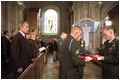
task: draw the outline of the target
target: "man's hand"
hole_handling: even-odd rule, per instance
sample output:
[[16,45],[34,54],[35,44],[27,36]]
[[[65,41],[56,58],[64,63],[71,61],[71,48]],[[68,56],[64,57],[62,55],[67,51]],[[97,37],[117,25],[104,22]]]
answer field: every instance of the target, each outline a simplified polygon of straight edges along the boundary
[[95,55],[95,57],[101,57],[99,55]]
[[86,58],[85,60],[86,62],[90,62],[90,59]]
[[24,69],[21,68],[17,69],[18,74],[19,73],[22,73],[22,70]]
[[102,61],[104,57],[103,56],[99,56],[100,59],[101,57]]

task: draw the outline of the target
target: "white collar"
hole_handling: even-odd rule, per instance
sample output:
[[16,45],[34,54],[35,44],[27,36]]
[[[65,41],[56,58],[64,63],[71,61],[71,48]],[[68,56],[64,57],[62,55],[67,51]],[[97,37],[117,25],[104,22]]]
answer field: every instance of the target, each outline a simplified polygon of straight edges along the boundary
[[5,35],[6,39],[7,38],[9,37]]
[[25,34],[23,32],[19,31],[23,36],[24,38],[25,36]]
[[115,37],[109,41],[110,44],[112,41]]

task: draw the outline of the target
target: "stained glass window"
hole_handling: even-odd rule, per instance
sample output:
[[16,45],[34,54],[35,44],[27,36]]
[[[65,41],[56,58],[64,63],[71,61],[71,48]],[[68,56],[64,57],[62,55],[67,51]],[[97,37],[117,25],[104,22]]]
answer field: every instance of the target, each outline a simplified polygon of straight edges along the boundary
[[110,22],[110,17],[107,13],[104,21],[102,24],[101,29],[101,34],[102,36],[102,32],[105,27],[113,25],[112,24],[111,20]]
[[45,19],[44,23],[45,21],[44,29],[45,33],[57,33],[57,12],[55,10],[51,9],[50,9],[46,11],[45,14],[45,18],[44,21]]

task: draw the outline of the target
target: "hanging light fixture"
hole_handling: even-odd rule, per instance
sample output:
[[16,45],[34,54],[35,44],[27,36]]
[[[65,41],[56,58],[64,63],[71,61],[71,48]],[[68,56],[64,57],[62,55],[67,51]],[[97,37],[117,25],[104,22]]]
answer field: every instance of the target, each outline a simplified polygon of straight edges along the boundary
[[99,1],[99,4],[102,4],[102,1]]
[[22,1],[18,1],[16,2],[20,5],[23,5]]

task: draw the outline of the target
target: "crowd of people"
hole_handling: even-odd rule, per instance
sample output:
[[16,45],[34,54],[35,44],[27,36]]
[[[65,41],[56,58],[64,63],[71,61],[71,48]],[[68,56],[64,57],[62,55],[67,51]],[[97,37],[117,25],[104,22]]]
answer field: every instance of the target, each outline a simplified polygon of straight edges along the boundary
[[[45,37],[39,38],[37,29],[32,30],[30,33],[31,34],[28,34],[29,28],[29,23],[26,21],[20,21],[18,25],[19,27],[19,31],[17,32],[16,30],[12,30],[12,35],[10,38],[10,32],[9,30],[5,30],[4,33],[5,34],[1,33],[1,59],[3,61],[12,57],[13,64],[12,62],[12,64],[14,76],[15,79],[19,77],[22,72],[30,65],[30,63],[35,61],[35,58],[37,58],[39,52],[39,48],[42,47],[47,47],[49,44],[49,49],[50,53],[53,53],[53,61],[59,60],[59,76],[58,74],[59,79],[82,79],[82,78],[84,74],[84,67],[86,64],[86,62],[90,62],[90,59],[88,58],[84,59],[86,60],[81,59],[81,56],[79,56],[79,52],[84,52],[85,46],[85,42],[81,37],[82,29],[78,26],[76,26],[72,27],[70,35],[66,34],[68,33],[62,32],[61,35],[58,37],[51,38]],[[103,30],[103,36],[106,40],[102,49],[101,50],[102,53],[99,55],[94,55],[97,57],[101,58],[103,61],[102,78],[108,78],[106,79],[115,78],[119,78],[119,43],[118,39],[115,38],[113,29],[110,27],[108,27]],[[2,32],[2,26],[1,28],[1,32]]]
[[[18,25],[19,26],[19,30],[17,33],[17,30],[12,30],[12,36],[10,36],[11,34],[9,30],[5,30],[3,33],[2,28],[1,26],[1,60],[2,62],[7,61],[12,58],[12,65],[14,77],[15,79],[19,77],[22,72],[28,67],[30,63],[35,61],[35,58],[39,57],[38,56],[40,46],[41,47],[47,47],[49,44],[50,52],[50,53],[54,53],[56,49],[55,49],[56,47],[54,42],[55,38],[53,39],[54,38],[45,37],[39,38],[37,29],[32,30],[30,33],[31,34],[28,34],[29,28],[29,23],[25,21],[20,21]],[[5,66],[4,64],[3,68]],[[54,60],[56,60],[55,58]]]

